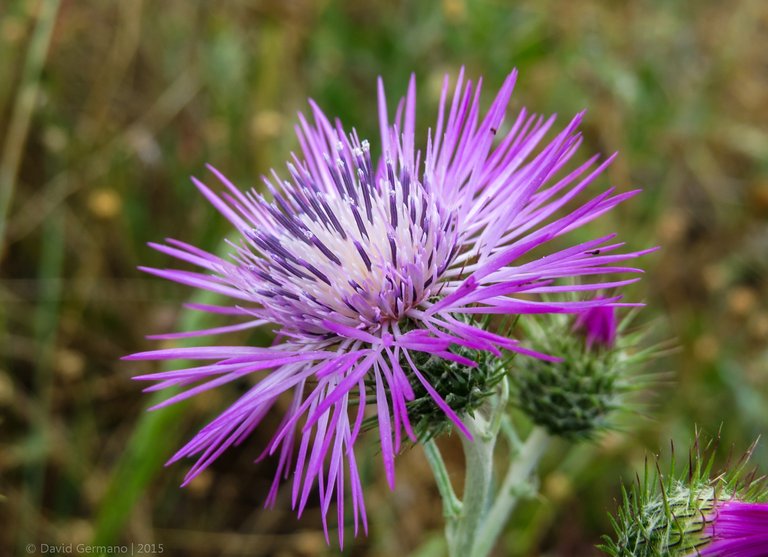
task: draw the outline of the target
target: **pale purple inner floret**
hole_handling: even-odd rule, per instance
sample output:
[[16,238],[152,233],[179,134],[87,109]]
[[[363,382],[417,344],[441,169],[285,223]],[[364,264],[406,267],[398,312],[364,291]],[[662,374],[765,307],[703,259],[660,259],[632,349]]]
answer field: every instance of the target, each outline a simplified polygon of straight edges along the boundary
[[334,190],[318,191],[316,180],[301,163],[289,164],[292,182],[266,181],[274,200],[271,204],[261,197],[239,199],[242,208],[251,212],[254,227],[246,233],[250,243],[238,248],[235,268],[224,270],[232,282],[264,306],[263,317],[309,337],[336,337],[335,325],[339,324],[373,333],[400,321],[408,312],[430,296],[457,250],[455,216],[442,208],[430,189],[412,177],[408,168],[395,169],[392,160],[386,162],[384,176],[373,171],[368,142],[352,138],[335,146],[335,160],[321,163]]
[[394,455],[400,448],[403,432],[415,441],[405,404],[415,396],[411,384],[419,381],[460,430],[468,434],[461,420],[414,366],[413,352],[423,352],[470,366],[476,363],[453,352],[455,345],[500,355],[501,348],[547,359],[522,347],[517,341],[482,329],[468,318],[475,314],[523,314],[575,312],[618,302],[619,297],[566,302],[538,301],[534,295],[611,289],[637,280],[606,280],[605,275],[639,271],[621,263],[650,251],[618,253],[613,234],[561,249],[544,250],[548,242],[584,225],[638,192],[605,192],[583,203],[575,200],[609,164],[612,157],[599,164],[596,156],[567,173],[564,168],[581,143],[578,115],[543,148],[536,149],[555,121],[521,111],[511,123],[504,122],[516,75],[509,75],[485,116],[480,117],[480,86],[465,80],[461,72],[450,103],[447,77],[443,87],[437,125],[430,131],[422,157],[415,140],[415,82],[413,78],[391,124],[381,81],[378,88],[382,155],[372,159],[369,143],[330,120],[311,102],[313,123],[300,114],[297,130],[302,153],[288,164],[288,180],[273,172],[265,181],[270,200],[254,190],[242,192],[214,168],[210,169],[225,188],[219,195],[194,178],[195,185],[240,233],[226,259],[173,239],[155,249],[201,268],[202,272],[171,269],[143,269],[152,274],[232,298],[232,306],[194,305],[193,309],[246,318],[244,322],[207,330],[154,336],[165,339],[224,333],[271,323],[279,335],[272,347],[218,346],[159,350],[132,355],[129,359],[197,359],[211,362],[197,367],[138,376],[157,383],[148,390],[184,387],[161,407],[251,374],[261,379],[190,441],[170,461],[195,455],[198,459],[185,478],[187,484],[225,450],[244,441],[283,393],[291,393],[292,402],[264,455],[278,454],[278,472],[266,503],[273,503],[280,480],[293,475],[292,502],[301,514],[316,484],[324,518],[335,494],[339,524],[344,523],[344,488],[351,489],[355,532],[360,521],[367,529],[363,495],[353,449],[366,413],[365,394],[374,395],[385,474],[394,486]]

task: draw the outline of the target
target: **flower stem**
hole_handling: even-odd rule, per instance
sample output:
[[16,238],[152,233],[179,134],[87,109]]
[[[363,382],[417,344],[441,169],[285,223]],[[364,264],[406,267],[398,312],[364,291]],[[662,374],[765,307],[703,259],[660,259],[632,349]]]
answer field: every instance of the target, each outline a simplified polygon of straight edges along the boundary
[[423,444],[426,457],[434,475],[439,492],[443,501],[443,513],[446,520],[451,520],[457,517],[461,511],[462,503],[456,495],[450,480],[446,467],[439,449],[434,440],[430,440]]
[[466,418],[465,422],[474,439],[461,438],[465,456],[465,481],[461,513],[453,520],[449,520],[446,526],[446,533],[448,541],[449,553],[452,557],[467,557],[471,555],[480,525],[488,507],[491,490],[494,446],[495,448],[496,435],[488,435],[490,424],[477,413],[475,416]]
[[530,487],[530,478],[535,471],[549,443],[550,437],[543,429],[535,427],[519,450],[518,457],[511,462],[500,488],[496,499],[484,518],[471,553],[466,554],[474,557],[484,557],[489,554],[508,519],[520,498]]
[[[518,438],[509,418],[502,408],[494,407],[488,420],[479,411],[463,420],[473,438],[461,437],[465,458],[465,480],[462,501],[456,496],[440,452],[434,440],[427,441],[423,446],[443,501],[443,511],[446,521],[445,532],[449,556],[454,557],[488,557],[519,500],[531,491],[531,478],[548,446],[551,437],[541,428],[534,428],[523,443]],[[493,478],[494,450],[498,436],[501,432],[509,440],[511,461],[499,489],[493,489]],[[499,410],[505,415],[499,417]]]

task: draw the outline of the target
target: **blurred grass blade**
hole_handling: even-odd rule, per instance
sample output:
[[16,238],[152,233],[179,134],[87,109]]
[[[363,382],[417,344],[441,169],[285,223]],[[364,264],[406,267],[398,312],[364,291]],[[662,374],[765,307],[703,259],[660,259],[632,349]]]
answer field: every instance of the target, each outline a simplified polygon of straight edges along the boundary
[[34,311],[35,344],[37,348],[35,367],[34,386],[36,410],[26,442],[28,451],[33,455],[25,473],[25,485],[29,504],[25,506],[20,518],[20,543],[25,543],[34,538],[37,521],[36,513],[43,513],[43,496],[46,480],[45,473],[51,450],[51,405],[54,385],[53,366],[60,316],[59,312],[62,295],[62,271],[64,259],[64,215],[58,214],[46,222],[44,230],[38,278],[40,287],[38,294],[39,298]]
[[59,7],[59,0],[41,0],[38,5],[38,18],[30,41],[21,79],[4,144],[4,148],[0,160],[0,258],[2,257],[6,224],[13,196],[19,166],[26,141],[40,86],[40,76],[44,65]]
[[[163,465],[175,450],[181,433],[180,425],[187,401],[150,412],[143,411],[120,459],[116,464],[108,487],[95,519],[94,545],[109,545],[117,540],[123,527],[146,487],[157,473],[163,470]],[[178,330],[184,331],[205,328],[214,317],[208,313],[184,309],[179,322]],[[205,291],[198,291],[192,298],[193,302],[203,304],[215,304],[221,300],[221,296]],[[169,390],[152,394],[147,403],[146,409],[170,397],[175,391]],[[179,346],[192,346],[195,339],[179,341]],[[182,368],[187,363],[176,361],[173,368]]]
[[[118,540],[123,527],[146,488],[155,476],[163,470],[163,465],[176,450],[182,433],[180,425],[189,400],[156,410],[142,413],[128,442],[125,451],[115,466],[106,492],[96,516],[93,543],[97,545],[110,545]],[[177,330],[185,331],[208,328],[218,316],[207,312],[184,310],[179,320]],[[220,304],[223,296],[199,289],[191,298],[191,302],[199,304]],[[152,394],[144,408],[152,407],[172,396],[176,391],[171,389]],[[198,338],[179,340],[177,346],[192,346],[199,343]],[[176,360],[167,369],[180,369],[189,363]],[[228,244],[222,243],[216,251],[221,254],[228,250]],[[268,342],[268,338],[259,336],[259,342]]]
[[[143,414],[120,460],[117,464],[95,520],[94,546],[109,544],[117,540],[123,527],[146,487],[157,473],[163,469],[163,464],[169,457],[181,432],[177,426],[181,420],[186,402]],[[147,406],[159,403],[167,397],[168,393],[158,394],[151,397]]]

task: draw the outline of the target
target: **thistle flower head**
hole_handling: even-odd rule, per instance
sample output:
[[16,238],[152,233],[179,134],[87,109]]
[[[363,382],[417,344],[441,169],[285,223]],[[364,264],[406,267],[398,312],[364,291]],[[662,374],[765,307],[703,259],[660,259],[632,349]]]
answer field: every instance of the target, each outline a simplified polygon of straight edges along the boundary
[[[475,86],[460,74],[451,96],[447,77],[444,84],[436,123],[418,149],[415,130],[416,89],[413,77],[392,121],[389,116],[383,85],[379,82],[380,137],[377,149],[311,104],[311,119],[300,115],[297,130],[301,151],[287,164],[287,176],[273,172],[264,182],[268,196],[255,190],[241,191],[218,171],[210,169],[225,190],[218,194],[195,178],[196,186],[237,231],[229,256],[221,257],[173,239],[154,248],[201,270],[143,269],[152,274],[229,298],[232,305],[192,307],[198,310],[242,318],[239,323],[207,330],[156,336],[165,339],[224,333],[270,323],[279,335],[272,347],[212,346],[158,350],[136,354],[130,359],[202,359],[199,366],[136,377],[158,383],[151,388],[182,387],[163,406],[250,375],[259,379],[172,458],[197,457],[186,484],[228,448],[244,442],[279,398],[288,395],[292,401],[264,454],[278,459],[278,472],[266,502],[273,503],[280,480],[292,477],[292,503],[300,514],[317,489],[324,518],[335,497],[340,524],[344,519],[344,490],[350,489],[355,527],[366,523],[363,493],[353,448],[369,409],[375,412],[386,478],[394,486],[394,457],[405,435],[416,440],[411,421],[415,401],[427,396],[456,427],[468,434],[460,416],[466,409],[449,405],[450,392],[438,392],[435,386],[426,361],[457,363],[462,371],[477,366],[476,354],[500,356],[503,350],[552,359],[522,347],[518,341],[489,331],[474,321],[477,315],[575,312],[618,302],[618,297],[594,300],[540,301],[535,295],[618,287],[636,279],[598,277],[638,271],[623,262],[647,252],[624,252],[613,234],[554,249],[549,243],[586,224],[636,193],[609,190],[580,203],[575,202],[611,161],[594,158],[564,172],[581,141],[578,116],[540,148],[554,121],[522,111],[509,121],[506,112],[517,74],[509,74],[486,114],[480,115],[480,82]],[[593,279],[576,288],[558,281],[572,277]]]
[[613,521],[616,538],[606,537],[601,549],[613,557],[764,557],[768,548],[768,491],[762,478],[756,479],[754,473],[748,473],[747,465],[751,449],[734,467],[713,475],[714,452],[711,448],[699,451],[698,441],[690,456],[687,469],[677,470],[673,457],[668,472],[663,473],[659,465],[650,470],[646,462],[645,474],[632,489],[624,491],[623,504]]

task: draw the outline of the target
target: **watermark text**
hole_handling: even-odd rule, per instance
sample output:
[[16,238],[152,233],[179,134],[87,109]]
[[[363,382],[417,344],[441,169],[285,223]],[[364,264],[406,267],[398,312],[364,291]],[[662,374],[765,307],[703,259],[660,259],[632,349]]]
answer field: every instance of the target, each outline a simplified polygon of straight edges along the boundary
[[127,544],[105,545],[98,545],[78,543],[60,544],[48,544],[44,543],[38,544],[27,544],[25,548],[27,553],[31,555],[62,556],[67,555],[79,556],[88,555],[96,557],[117,556],[159,555],[164,552],[164,548],[163,544],[151,543],[136,543],[132,542]]

